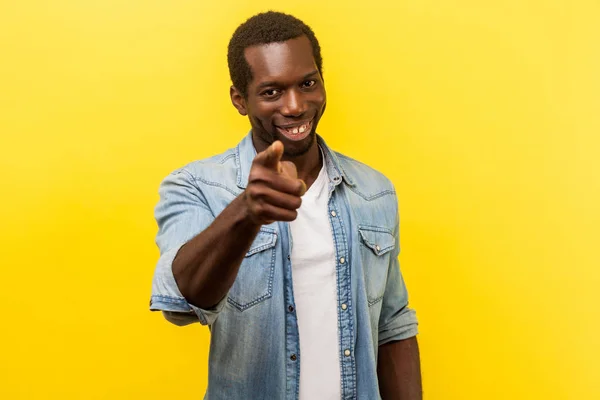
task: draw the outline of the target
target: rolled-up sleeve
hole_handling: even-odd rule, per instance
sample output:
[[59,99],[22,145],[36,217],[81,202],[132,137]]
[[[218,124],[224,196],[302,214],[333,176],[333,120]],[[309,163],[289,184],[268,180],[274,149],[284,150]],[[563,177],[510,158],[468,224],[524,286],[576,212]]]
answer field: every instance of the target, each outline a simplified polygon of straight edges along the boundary
[[394,253],[391,260],[388,272],[388,277],[383,299],[379,323],[378,345],[380,346],[389,342],[406,339],[417,335],[418,331],[417,327],[418,323],[415,311],[408,307],[408,294],[400,269],[398,258],[400,249],[399,244],[399,220],[397,217],[394,235],[396,240]]
[[195,322],[199,322],[204,325],[212,324],[223,307],[225,298],[220,301],[216,306],[210,309],[202,309],[187,302],[179,290],[172,271],[172,264],[180,248],[212,223],[214,216],[207,204],[206,200],[191,174],[183,169],[174,172],[164,179],[159,188],[160,199],[155,209],[155,216],[158,226],[156,241],[160,254],[154,273],[150,303],[150,311],[162,311],[166,319],[177,325],[185,325]]

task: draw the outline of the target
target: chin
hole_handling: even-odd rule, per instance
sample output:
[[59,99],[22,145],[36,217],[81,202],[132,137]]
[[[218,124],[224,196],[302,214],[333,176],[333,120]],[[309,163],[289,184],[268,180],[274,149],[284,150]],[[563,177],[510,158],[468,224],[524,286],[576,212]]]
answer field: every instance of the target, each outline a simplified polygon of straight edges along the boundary
[[298,157],[303,155],[307,153],[312,147],[316,141],[316,133],[317,132],[313,131],[301,141],[294,141],[290,142],[286,137],[278,137],[279,141],[280,139],[284,145],[284,155],[291,157]]

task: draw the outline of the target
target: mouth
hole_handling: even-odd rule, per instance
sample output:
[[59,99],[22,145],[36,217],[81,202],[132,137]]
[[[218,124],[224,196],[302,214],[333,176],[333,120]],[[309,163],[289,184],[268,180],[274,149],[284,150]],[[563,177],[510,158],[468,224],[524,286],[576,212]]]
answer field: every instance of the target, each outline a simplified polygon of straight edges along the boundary
[[312,130],[313,124],[314,119],[306,122],[301,122],[284,126],[279,126],[275,125],[279,133],[287,138],[292,141],[298,141],[303,139],[310,135]]

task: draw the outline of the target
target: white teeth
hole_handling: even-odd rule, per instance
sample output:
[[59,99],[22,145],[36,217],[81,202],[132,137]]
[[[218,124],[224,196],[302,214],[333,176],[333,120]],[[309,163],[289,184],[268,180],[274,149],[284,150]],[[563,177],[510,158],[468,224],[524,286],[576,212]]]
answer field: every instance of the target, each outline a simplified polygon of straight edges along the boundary
[[288,133],[295,134],[303,133],[308,129],[309,123],[297,127],[289,128],[284,128]]

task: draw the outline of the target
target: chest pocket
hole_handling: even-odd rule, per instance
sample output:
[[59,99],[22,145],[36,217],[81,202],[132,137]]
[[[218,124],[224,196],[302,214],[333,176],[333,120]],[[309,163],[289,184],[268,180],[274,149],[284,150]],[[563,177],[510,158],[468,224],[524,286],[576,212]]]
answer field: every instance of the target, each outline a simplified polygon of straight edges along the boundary
[[275,247],[277,236],[275,230],[263,227],[259,232],[243,260],[240,266],[236,279],[229,292],[227,302],[240,311],[244,311],[249,308],[272,297],[272,291],[275,262]]
[[380,301],[383,297],[387,280],[388,272],[389,267],[395,246],[395,239],[392,233],[384,228],[368,226],[359,226],[360,248],[364,275],[369,305],[372,305]]

